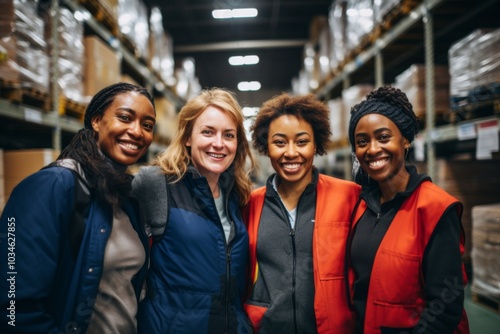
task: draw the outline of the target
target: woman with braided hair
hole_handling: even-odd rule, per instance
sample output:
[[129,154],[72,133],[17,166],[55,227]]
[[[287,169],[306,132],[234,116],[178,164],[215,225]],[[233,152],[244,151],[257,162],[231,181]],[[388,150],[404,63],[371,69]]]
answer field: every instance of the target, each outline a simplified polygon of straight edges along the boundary
[[386,86],[377,89],[368,94],[365,100],[352,108],[349,126],[349,137],[354,155],[354,179],[362,185],[360,200],[354,213],[348,247],[351,288],[351,300],[357,315],[356,333],[372,334],[377,333],[469,333],[467,318],[463,305],[464,289],[467,279],[462,260],[464,248],[464,234],[461,222],[462,204],[443,190],[433,184],[430,178],[424,174],[418,174],[415,167],[407,164],[405,160],[411,144],[420,128],[411,104],[404,93],[397,88]]
[[[0,281],[0,333],[137,333],[136,317],[139,301],[142,297],[148,261],[149,238],[140,219],[138,203],[129,196],[132,179],[126,172],[128,166],[138,161],[146,152],[152,141],[156,114],[153,99],[146,89],[126,83],[118,83],[100,90],[90,102],[85,112],[84,125],[62,152],[56,162],[23,180],[13,191],[2,214],[0,224]],[[15,265],[8,270],[8,257],[15,253]]]

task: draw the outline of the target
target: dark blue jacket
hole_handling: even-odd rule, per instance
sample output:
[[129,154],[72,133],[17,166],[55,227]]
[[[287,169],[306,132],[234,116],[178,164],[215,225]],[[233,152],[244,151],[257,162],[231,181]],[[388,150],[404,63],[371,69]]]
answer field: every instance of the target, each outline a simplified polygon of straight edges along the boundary
[[[112,210],[110,206],[99,204],[92,193],[85,221],[85,230],[79,252],[76,258],[70,250],[68,226],[71,222],[74,209],[75,178],[71,171],[62,167],[55,167],[42,170],[26,178],[14,190],[1,216],[0,227],[0,334],[11,333],[84,333],[91,318],[103,267],[104,252],[111,230]],[[148,249],[148,238],[140,226],[139,212],[136,203],[128,202],[122,206],[140,237],[145,248]],[[139,295],[146,273],[146,263],[134,280],[137,295]]]
[[[227,244],[211,191],[206,180],[191,166],[188,172],[180,182],[168,184],[168,222],[162,238],[154,242],[151,251],[151,262],[148,277],[148,292],[145,300],[141,303],[138,318],[139,333],[173,333],[177,334],[228,333],[251,333],[249,323],[242,307],[242,301],[245,284],[245,274],[248,258],[248,235],[242,220],[237,196],[234,190],[232,177],[226,172],[222,174],[219,183],[226,195],[226,214],[235,226]],[[145,194],[139,201],[152,201],[157,204],[161,201],[159,193],[137,191],[137,187],[147,190],[153,188],[152,183],[161,182],[165,175],[157,173],[150,169],[143,169],[134,179],[134,195],[139,192]]]

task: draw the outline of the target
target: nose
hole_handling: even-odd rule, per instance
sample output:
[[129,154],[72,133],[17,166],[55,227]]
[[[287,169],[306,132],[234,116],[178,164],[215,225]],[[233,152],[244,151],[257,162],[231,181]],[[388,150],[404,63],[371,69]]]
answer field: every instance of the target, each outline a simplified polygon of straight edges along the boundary
[[379,151],[380,153],[380,148],[379,143],[375,140],[371,140],[368,146],[367,153],[372,155],[376,155]]
[[294,143],[289,143],[285,152],[285,156],[288,157],[292,157],[292,158],[296,156],[297,155],[297,151],[295,146]]
[[222,148],[224,146],[223,139],[221,134],[217,134],[214,138],[213,144],[212,144],[214,148]]
[[139,121],[135,121],[130,123],[128,129],[127,133],[133,137],[138,138],[142,137],[142,129],[141,125]]

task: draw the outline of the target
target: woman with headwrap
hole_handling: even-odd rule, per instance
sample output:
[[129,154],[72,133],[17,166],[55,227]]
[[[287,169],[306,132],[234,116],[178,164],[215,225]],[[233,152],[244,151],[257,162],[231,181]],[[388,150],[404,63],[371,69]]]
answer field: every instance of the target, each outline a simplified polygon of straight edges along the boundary
[[405,94],[398,89],[386,86],[379,88],[368,94],[365,100],[352,108],[349,126],[349,137],[354,155],[354,174],[356,181],[363,186],[358,206],[354,213],[354,219],[348,246],[350,277],[354,277],[351,286],[351,300],[357,315],[357,333],[469,333],[467,318],[463,305],[464,289],[467,279],[462,260],[464,248],[464,234],[461,222],[462,204],[443,190],[433,184],[428,176],[417,173],[416,168],[405,163],[405,158],[420,127],[412,107]]
[[125,169],[144,155],[152,141],[156,114],[153,99],[146,89],[126,83],[119,83],[104,88],[93,97],[85,111],[84,126],[62,152],[52,167],[43,169],[23,180],[13,191],[4,209],[0,222],[0,295],[0,333],[79,333],[137,333],[136,316],[144,285],[148,261],[148,237],[141,222],[138,204],[129,197],[132,179]]

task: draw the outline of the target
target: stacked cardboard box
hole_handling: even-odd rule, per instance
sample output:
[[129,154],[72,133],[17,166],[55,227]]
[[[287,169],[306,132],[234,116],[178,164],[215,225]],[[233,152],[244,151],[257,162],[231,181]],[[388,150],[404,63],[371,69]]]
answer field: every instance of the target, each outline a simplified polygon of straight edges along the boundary
[[472,256],[474,277],[471,288],[472,292],[477,293],[482,296],[499,301],[500,301],[500,203],[494,203],[496,204],[475,206],[472,209],[472,239],[473,243],[471,255]]
[[[472,233],[472,208],[475,206],[500,202],[500,179],[498,176],[498,172],[500,165],[500,161],[496,160],[483,160],[479,161],[463,160],[452,160],[438,159],[436,162],[436,174],[433,182],[463,203],[464,207],[462,218],[462,222],[465,230],[466,242],[464,257],[464,262],[471,263]],[[421,172],[425,172],[426,168],[425,164],[417,164],[417,169]]]
[[156,121],[154,137],[156,142],[167,145],[170,143],[176,131],[177,127],[177,120],[176,116],[175,105],[170,101],[167,98],[161,97],[156,99],[155,98],[156,116]]
[[15,186],[28,176],[36,172],[53,161],[58,157],[59,153],[52,149],[28,149],[26,150],[4,150],[3,155],[4,178],[5,186],[4,193],[5,201],[7,201]]
[[[395,78],[395,86],[402,90],[407,96],[416,114],[420,118],[424,118],[426,109],[426,68],[424,65],[414,64]],[[435,96],[435,108],[436,114],[441,115],[445,113],[449,110],[449,74],[447,66],[439,65],[434,66],[434,78],[435,88],[434,92]]]
[[120,58],[119,54],[105,43],[98,36],[88,36],[84,38],[85,55],[84,80],[84,94],[88,96],[92,96],[105,87],[120,81],[121,77]]

